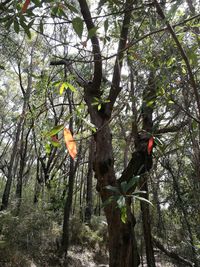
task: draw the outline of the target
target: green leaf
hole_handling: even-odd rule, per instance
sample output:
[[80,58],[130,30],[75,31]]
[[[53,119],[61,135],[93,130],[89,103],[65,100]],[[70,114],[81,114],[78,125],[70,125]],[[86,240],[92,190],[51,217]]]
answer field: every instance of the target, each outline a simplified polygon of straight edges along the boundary
[[93,28],[89,30],[88,35],[88,39],[92,38],[96,33],[96,32],[98,28],[99,27],[93,27]]
[[[126,182],[125,186],[124,184],[124,190],[123,188],[121,189],[125,191],[122,192],[126,193],[129,191],[127,190],[130,190],[133,186],[137,184],[140,178],[140,176],[134,176],[134,177],[130,179],[128,183]],[[121,185],[122,187],[122,184]]]
[[198,24],[194,24],[189,26],[193,28],[193,27],[197,28],[195,27],[200,27],[200,23]]
[[183,65],[182,67],[182,73],[185,74],[187,73],[186,69]]
[[57,86],[55,87],[61,86],[59,85],[63,82],[60,80],[58,81],[52,82],[52,86]]
[[121,195],[118,199],[117,202],[118,206],[120,209],[121,210],[124,206],[125,208],[126,204],[125,197]]
[[60,147],[61,145],[59,142],[58,140],[58,142],[50,140],[51,144],[55,147]]
[[140,191],[134,191],[136,192],[132,193],[132,196],[144,194],[148,193],[145,191],[138,190]]
[[62,95],[65,88],[67,88],[66,83],[62,83],[59,90],[60,94],[61,95]]
[[149,101],[148,101],[146,105],[148,106],[146,107],[150,107],[154,105],[155,101],[156,100],[151,100]]
[[120,194],[120,192],[118,188],[110,185],[107,185],[105,188],[113,192]]
[[76,92],[77,90],[73,85],[67,82],[67,85],[69,89],[73,92]]
[[59,7],[57,15],[60,17],[67,17],[65,13],[62,8],[63,7]]
[[10,18],[11,19],[7,20],[6,24],[5,22],[5,27],[6,29],[10,29],[10,27],[14,21],[14,20]]
[[163,146],[164,145],[162,141],[157,137],[154,137],[154,141],[156,145],[161,146]]
[[49,143],[48,142],[45,146],[45,150],[46,154],[50,154],[51,150],[51,147]]
[[25,17],[23,17],[21,18],[20,19],[20,25],[24,28],[22,29],[27,29],[27,26],[24,19],[21,19]]
[[86,123],[93,132],[96,132],[96,128],[95,125],[83,118],[79,118],[82,120]]
[[31,33],[28,27],[24,29],[26,34],[30,40],[31,38]]
[[83,22],[81,18],[79,17],[77,17],[73,19],[72,22],[72,23],[74,30],[79,37],[81,39],[83,31]]
[[90,105],[94,106],[99,104],[99,102],[94,102]]
[[35,5],[37,7],[41,7],[42,5],[41,1],[39,0],[32,0],[32,1]]
[[162,87],[160,87],[157,93],[157,95],[163,96],[164,94],[165,96],[165,89]]
[[195,245],[199,250],[200,248],[200,244],[195,244]]
[[104,29],[106,35],[108,28],[108,19],[106,19],[104,23]]
[[170,66],[172,65],[176,62],[176,58],[174,57],[172,57],[168,59],[166,63],[168,68]]
[[34,23],[34,19],[30,21],[27,26],[28,26],[29,30],[33,25]]
[[127,183],[128,182],[124,181],[120,184],[121,186],[122,192],[125,194],[127,192],[126,187],[127,187]]
[[135,195],[133,196],[135,200],[136,198],[137,200],[145,202],[151,205],[152,207],[153,205],[148,199],[138,196]]
[[125,224],[127,221],[127,217],[128,219],[127,214],[127,210],[126,206],[124,206],[120,209],[121,215],[121,221]]
[[19,33],[19,24],[17,20],[14,20],[14,29],[17,34]]
[[72,5],[67,2],[69,1],[65,1],[65,6],[67,6],[70,10],[71,11],[77,14],[78,14],[78,10]]
[[60,87],[60,95],[62,95],[62,94],[64,90],[64,89],[68,89],[69,88],[72,92],[76,92],[77,91],[75,87],[71,84],[67,82],[63,82]]
[[198,123],[196,121],[192,121],[192,126],[193,130],[199,129],[198,128]]
[[58,125],[54,127],[51,131],[46,134],[47,137],[50,137],[55,135],[59,132],[64,128],[64,124],[60,125]]
[[51,12],[51,16],[53,17],[57,15],[58,9],[59,8],[58,5],[56,5],[52,7]]

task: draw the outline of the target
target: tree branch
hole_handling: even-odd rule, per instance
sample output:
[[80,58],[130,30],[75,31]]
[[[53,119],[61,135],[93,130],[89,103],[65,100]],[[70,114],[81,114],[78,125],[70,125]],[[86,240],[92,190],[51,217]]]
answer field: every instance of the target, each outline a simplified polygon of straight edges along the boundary
[[116,99],[119,94],[121,90],[120,84],[121,76],[121,71],[123,60],[124,53],[127,43],[128,33],[130,25],[131,16],[132,12],[133,0],[126,0],[125,7],[125,11],[124,18],[121,31],[120,38],[118,46],[118,50],[114,67],[114,69],[112,81],[112,85],[110,90],[109,97],[110,102],[107,104],[107,108],[106,112],[108,116],[110,116]]
[[[100,48],[99,43],[99,41],[96,34],[94,34],[91,38],[93,52],[94,58],[94,74],[92,84],[93,82],[93,90],[98,91],[100,90],[101,81],[102,77],[102,61]],[[81,9],[81,12],[87,27],[88,32],[95,27],[94,23],[93,23],[90,11],[86,0],[79,0],[79,4]]]
[[171,258],[175,260],[179,263],[184,264],[184,265],[193,267],[195,265],[192,262],[180,256],[176,253],[172,251],[167,250],[160,242],[160,241],[155,238],[153,238],[153,241],[156,247],[164,253]]
[[188,73],[190,83],[193,89],[195,96],[197,104],[198,110],[198,114],[200,118],[200,100],[198,90],[194,76],[190,65],[189,60],[180,42],[179,41],[173,28],[168,21],[160,5],[157,0],[154,0],[155,5],[157,9],[157,13],[159,14],[162,19],[166,21],[165,23],[166,23],[167,28],[175,42],[186,65]]
[[160,129],[155,130],[154,133],[156,135],[168,133],[172,133],[177,132],[182,129],[182,128],[188,124],[188,120],[184,120],[186,121],[183,121],[179,124],[169,127],[165,127]]

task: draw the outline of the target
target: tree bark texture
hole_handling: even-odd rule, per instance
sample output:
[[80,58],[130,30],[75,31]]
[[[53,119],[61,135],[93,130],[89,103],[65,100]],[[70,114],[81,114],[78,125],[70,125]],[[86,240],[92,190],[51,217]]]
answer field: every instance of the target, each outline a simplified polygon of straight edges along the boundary
[[[115,202],[105,207],[105,213],[107,220],[108,224],[109,242],[109,267],[135,267],[139,265],[139,256],[137,251],[137,247],[136,243],[134,230],[135,222],[134,216],[131,212],[130,204],[127,202],[128,219],[126,223],[122,223],[120,215],[120,210],[116,206]],[[113,158],[112,141],[110,130],[107,124],[95,134],[96,150],[95,156],[94,167],[95,175],[97,179],[97,189],[101,196],[103,202],[107,200],[112,194],[105,188],[107,184],[108,185],[117,186],[117,181],[115,175],[113,164],[114,162]]]

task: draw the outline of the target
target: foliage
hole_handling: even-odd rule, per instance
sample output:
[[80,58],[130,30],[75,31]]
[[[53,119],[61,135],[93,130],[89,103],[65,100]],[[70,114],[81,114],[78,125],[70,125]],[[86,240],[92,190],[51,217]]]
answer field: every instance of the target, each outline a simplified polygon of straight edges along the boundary
[[104,246],[106,246],[107,232],[107,224],[102,221],[106,219],[95,217],[97,216],[93,216],[91,220],[91,221],[90,225],[81,222],[78,218],[74,217],[72,218],[71,225],[71,231],[70,229],[71,237],[71,242],[72,244],[81,245],[79,246],[95,249],[103,249]]

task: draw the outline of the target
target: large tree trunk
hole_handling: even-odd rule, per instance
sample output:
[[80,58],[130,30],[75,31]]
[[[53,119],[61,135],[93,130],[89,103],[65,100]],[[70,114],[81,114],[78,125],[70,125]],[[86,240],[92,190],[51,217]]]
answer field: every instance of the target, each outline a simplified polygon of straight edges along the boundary
[[[105,206],[105,213],[107,220],[108,225],[109,241],[109,267],[137,267],[140,263],[134,232],[135,220],[134,216],[131,212],[130,203],[127,202],[127,208],[128,218],[126,223],[122,223],[120,215],[120,210],[116,206],[116,202],[113,201],[111,204]],[[95,155],[94,169],[97,180],[97,189],[101,196],[103,202],[107,200],[111,196],[111,192],[105,188],[108,185],[117,186],[117,181],[115,176],[112,144],[112,139],[110,129],[107,123],[105,122],[95,135],[96,148]],[[98,118],[101,122],[101,117],[96,116],[95,120],[98,125]]]

